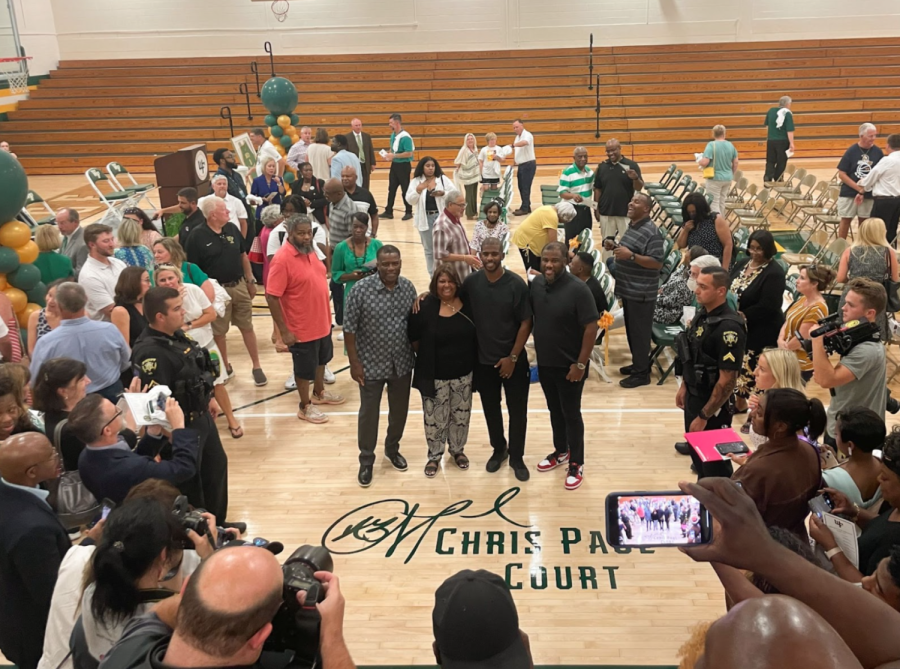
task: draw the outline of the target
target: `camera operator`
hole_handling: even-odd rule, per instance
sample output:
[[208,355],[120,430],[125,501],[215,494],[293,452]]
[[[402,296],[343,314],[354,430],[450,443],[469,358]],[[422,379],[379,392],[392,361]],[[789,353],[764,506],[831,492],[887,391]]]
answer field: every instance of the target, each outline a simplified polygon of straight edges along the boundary
[[[183,588],[181,595],[166,599],[147,614],[131,620],[119,642],[111,650],[101,665],[105,669],[181,669],[218,666],[239,667],[259,667],[264,643],[273,630],[272,620],[282,603],[283,578],[282,569],[272,553],[257,547],[236,547],[219,550],[201,564]],[[324,669],[356,669],[343,638],[344,599],[340,591],[338,576],[318,570],[314,575],[325,587],[325,599],[315,605],[321,618],[319,651]],[[300,592],[297,600],[303,604],[305,592]]]
[[[810,332],[812,343],[812,353],[814,378],[819,385],[831,391],[832,398],[827,410],[828,424],[824,441],[833,447],[836,446],[835,436],[835,417],[840,412],[854,406],[861,406],[871,409],[884,421],[886,402],[886,359],[884,346],[877,337],[857,343],[848,351],[844,352],[838,364],[832,366],[825,348],[824,336],[813,336],[816,330]],[[849,282],[842,311],[844,324],[854,321],[877,323],[877,316],[886,308],[886,291],[882,285],[869,279],[857,278]]]

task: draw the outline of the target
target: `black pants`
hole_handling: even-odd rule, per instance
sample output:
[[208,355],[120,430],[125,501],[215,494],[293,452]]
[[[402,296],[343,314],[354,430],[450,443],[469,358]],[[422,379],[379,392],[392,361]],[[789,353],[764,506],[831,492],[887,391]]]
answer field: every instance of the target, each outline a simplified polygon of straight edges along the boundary
[[[513,375],[509,379],[501,378],[499,370],[491,365],[477,364],[475,372],[476,387],[479,392],[492,448],[498,453],[508,449],[511,462],[523,462],[527,423],[527,408],[530,380],[530,371],[527,358],[523,353],[517,362]],[[504,390],[509,417],[509,441],[505,438],[501,404],[501,388]]]
[[369,166],[366,162],[361,164],[363,183],[363,188],[369,191],[370,180],[371,174]]
[[405,200],[405,196],[410,184],[411,163],[393,161],[391,164],[389,175],[388,197],[385,209],[385,213],[392,214],[397,189],[400,188],[400,199],[404,203],[406,214],[412,214],[412,207]]
[[344,302],[345,288],[344,284],[330,280],[329,282],[335,314],[335,323],[339,326],[343,325]]
[[592,211],[590,207],[579,205],[575,205],[576,211],[576,215],[574,219],[564,225],[567,244],[572,239],[586,229],[591,229],[593,221],[592,216]]
[[[124,390],[122,377],[111,385],[99,390],[95,391],[94,392],[109,400],[111,403],[116,404]],[[130,369],[123,372],[123,378],[126,373],[129,373],[133,379],[133,373]]]
[[536,172],[536,161],[528,161],[517,166],[517,184],[521,200],[520,210],[524,212],[531,212],[531,203],[530,198],[532,185]]
[[570,368],[564,367],[547,367],[539,365],[538,371],[540,383],[544,393],[550,415],[553,441],[555,452],[559,454],[570,452],[570,463],[584,464],[584,426],[581,410],[581,401],[584,384],[589,372],[587,368],[580,382],[570,382],[566,378]]
[[875,196],[870,218],[881,218],[884,220],[887,232],[887,239],[889,243],[893,245],[897,233],[898,225],[900,221],[900,197],[879,197]]
[[181,486],[182,493],[186,495],[193,506],[203,508],[214,515],[219,526],[226,521],[228,502],[228,459],[213,418],[207,410],[191,420],[186,414],[186,427],[199,431],[198,472],[192,479]]
[[541,268],[540,261],[540,257],[533,254],[528,248],[525,249],[519,249],[525,267],[526,275],[529,269],[531,269],[540,272]]
[[642,301],[623,299],[623,313],[627,339],[632,358],[633,376],[650,376],[650,355],[653,317],[656,301],[655,294],[652,300]]
[[379,380],[365,378],[365,386],[360,386],[360,407],[358,415],[358,444],[360,452],[359,459],[360,465],[372,466],[375,461],[375,450],[378,438],[381,399],[386,385],[388,390],[388,429],[384,447],[385,455],[392,456],[399,453],[400,442],[404,432],[408,414],[411,380],[411,372],[401,377]]
[[780,180],[785,170],[788,159],[786,152],[789,148],[790,144],[789,140],[767,140],[766,164],[764,175],[764,181],[767,182]]
[[[692,449],[690,456],[700,479],[713,476],[730,477],[734,471],[730,460],[706,463],[702,462],[698,455]],[[684,430],[688,433],[691,424],[710,398],[694,395],[689,391],[685,398],[684,421]],[[721,408],[717,414],[711,417],[707,423],[705,430],[713,430],[731,427],[733,417],[726,405]]]

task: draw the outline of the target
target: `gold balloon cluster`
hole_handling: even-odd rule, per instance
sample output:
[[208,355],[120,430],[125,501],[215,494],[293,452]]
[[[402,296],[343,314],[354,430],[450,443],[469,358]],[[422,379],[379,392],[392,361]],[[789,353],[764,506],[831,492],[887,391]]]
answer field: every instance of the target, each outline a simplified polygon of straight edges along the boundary
[[[286,156],[290,147],[301,139],[299,132],[293,123],[296,116],[284,114],[276,116],[271,114],[266,117],[266,133],[269,141],[276,149],[282,157]],[[289,166],[285,166],[284,181],[290,185],[297,177],[296,171]]]
[[40,283],[40,271],[31,264],[38,258],[39,250],[35,242],[31,240],[31,231],[29,226],[17,220],[12,220],[0,226],[0,276],[0,289],[9,299],[16,314],[20,327],[26,327],[31,313],[42,308],[40,304],[29,301],[28,293]]

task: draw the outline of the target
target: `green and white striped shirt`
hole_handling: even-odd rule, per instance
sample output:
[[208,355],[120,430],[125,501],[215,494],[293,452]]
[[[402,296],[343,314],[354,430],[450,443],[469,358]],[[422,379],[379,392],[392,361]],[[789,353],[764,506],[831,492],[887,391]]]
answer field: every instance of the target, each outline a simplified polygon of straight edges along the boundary
[[589,206],[593,206],[592,197],[592,193],[594,174],[590,167],[586,165],[584,171],[579,171],[574,163],[563,171],[560,177],[558,191],[560,193],[570,193],[582,196],[584,200],[583,204]]

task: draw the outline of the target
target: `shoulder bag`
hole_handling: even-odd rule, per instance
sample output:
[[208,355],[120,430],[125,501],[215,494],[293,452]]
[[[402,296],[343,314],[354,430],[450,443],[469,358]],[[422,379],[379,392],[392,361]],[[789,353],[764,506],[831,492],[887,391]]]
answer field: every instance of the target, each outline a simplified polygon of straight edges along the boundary
[[707,179],[714,179],[715,174],[716,154],[717,142],[713,140],[713,144],[714,152],[713,159],[707,166],[703,168],[702,172],[702,176]]
[[886,266],[883,284],[887,294],[887,311],[891,313],[900,311],[900,296],[898,296],[898,288],[900,288],[900,282],[896,282],[891,279],[891,259],[890,254],[893,253],[892,249],[885,249],[885,254]]
[[53,445],[58,455],[62,473],[58,481],[56,496],[56,510],[59,518],[64,527],[70,528],[86,524],[96,517],[100,511],[101,506],[93,495],[82,482],[78,471],[67,471],[60,447],[62,429],[67,422],[65,418],[56,425],[53,437]]

